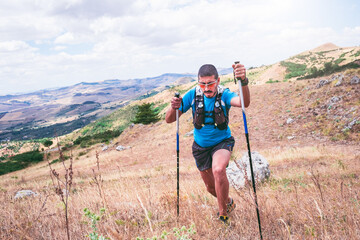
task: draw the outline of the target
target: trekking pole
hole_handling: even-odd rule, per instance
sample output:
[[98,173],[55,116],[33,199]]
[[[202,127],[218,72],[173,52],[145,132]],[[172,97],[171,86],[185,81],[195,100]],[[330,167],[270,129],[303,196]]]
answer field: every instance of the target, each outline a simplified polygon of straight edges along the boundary
[[[245,110],[243,93],[242,89],[241,80],[239,77],[238,80],[240,81],[239,86],[240,97],[242,110],[243,116],[244,125],[245,133],[247,144],[249,158],[250,166],[254,195],[255,202],[257,215],[259,228],[260,238],[260,239],[264,239],[262,237],[262,235],[259,210],[257,200],[256,188],[255,183],[253,167],[252,163],[250,147],[248,130],[247,128],[247,124]],[[234,79],[236,85],[236,80],[235,73],[234,71]],[[235,64],[239,64],[241,62],[237,61],[236,60]]]
[[[177,131],[176,135],[177,141],[177,217],[179,217],[179,109],[176,109],[176,121]],[[175,93],[175,97],[179,98],[180,97],[180,93],[176,92],[178,93]]]

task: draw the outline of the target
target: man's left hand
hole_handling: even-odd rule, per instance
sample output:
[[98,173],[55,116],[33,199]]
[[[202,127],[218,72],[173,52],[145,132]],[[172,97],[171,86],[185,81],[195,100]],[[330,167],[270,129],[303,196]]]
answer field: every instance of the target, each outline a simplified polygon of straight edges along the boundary
[[232,66],[234,70],[234,74],[236,79],[242,78],[241,79],[241,80],[245,80],[246,76],[246,69],[243,64],[237,63],[239,64],[233,64]]

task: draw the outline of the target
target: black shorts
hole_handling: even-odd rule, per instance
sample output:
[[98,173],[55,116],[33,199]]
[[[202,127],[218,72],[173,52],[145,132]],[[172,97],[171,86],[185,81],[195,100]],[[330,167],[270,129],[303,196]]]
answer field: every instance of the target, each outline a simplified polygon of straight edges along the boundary
[[232,152],[235,142],[234,138],[232,136],[229,138],[224,140],[216,145],[209,147],[204,148],[200,146],[194,141],[193,144],[192,149],[193,155],[195,159],[196,164],[199,171],[203,171],[212,168],[212,157],[214,153],[218,150],[223,149],[225,149],[231,152]]

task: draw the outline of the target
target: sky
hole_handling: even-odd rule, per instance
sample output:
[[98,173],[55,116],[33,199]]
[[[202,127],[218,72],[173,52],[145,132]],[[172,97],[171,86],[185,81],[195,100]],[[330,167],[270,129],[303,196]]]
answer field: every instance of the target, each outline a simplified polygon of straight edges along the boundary
[[165,73],[196,73],[202,64],[210,63],[220,68],[229,68],[234,61],[238,60],[247,67],[254,67],[272,64],[329,42],[341,47],[360,46],[360,1],[352,0],[228,0],[73,0],[0,0],[0,95],[28,92],[42,89],[67,86],[82,82],[97,82],[109,79],[118,79],[123,80],[158,76]]

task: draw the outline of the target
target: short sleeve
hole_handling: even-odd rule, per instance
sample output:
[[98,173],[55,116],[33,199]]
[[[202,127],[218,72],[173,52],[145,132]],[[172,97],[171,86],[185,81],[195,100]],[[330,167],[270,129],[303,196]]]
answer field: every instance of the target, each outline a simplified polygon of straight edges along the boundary
[[227,108],[230,108],[231,106],[231,101],[234,97],[238,97],[237,93],[233,92],[232,93],[229,89],[225,89],[223,93],[223,97],[224,97],[223,99],[225,103]]
[[195,92],[195,88],[194,88],[190,90],[184,95],[184,96],[182,100],[182,106],[178,109],[183,113],[187,112],[192,105],[192,100],[193,102]]

